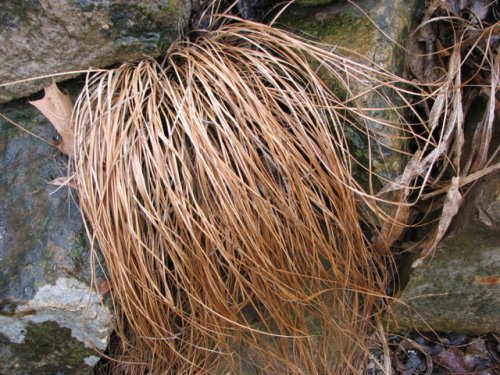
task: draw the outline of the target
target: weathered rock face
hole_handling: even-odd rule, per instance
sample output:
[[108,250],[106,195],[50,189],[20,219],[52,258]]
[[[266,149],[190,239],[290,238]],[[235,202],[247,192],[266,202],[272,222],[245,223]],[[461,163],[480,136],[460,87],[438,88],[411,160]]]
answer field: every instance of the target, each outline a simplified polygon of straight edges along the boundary
[[458,232],[441,243],[434,256],[415,271],[400,298],[403,304],[396,307],[396,312],[394,330],[403,331],[410,329],[416,329],[421,331],[458,332],[473,334],[482,334],[490,332],[498,332],[500,325],[500,286],[498,282],[500,267],[500,232],[477,225]]
[[[404,52],[394,41],[403,45],[408,36],[409,30],[418,18],[423,6],[422,1],[414,0],[405,1],[401,0],[362,0],[351,3],[344,0],[333,1],[311,0],[296,1],[296,3],[305,6],[290,7],[281,20],[288,28],[317,37],[332,45],[338,45],[368,57],[392,71],[400,71],[404,56]],[[326,4],[321,6],[310,6],[310,5]]]
[[[65,175],[67,159],[51,146],[20,130],[0,118],[0,374],[66,374],[83,373],[93,366],[98,358],[92,347],[104,350],[113,327],[112,315],[97,293],[89,289],[90,275],[90,257],[85,231],[75,199],[67,187],[59,188],[47,183],[55,178]],[[0,106],[0,112],[45,139],[51,140],[56,132],[44,117],[23,101]]]
[[[451,225],[449,237],[442,242],[434,254],[429,257],[422,266],[410,272],[401,266],[401,274],[405,280],[409,275],[409,281],[399,296],[401,303],[395,303],[394,310],[395,314],[392,327],[396,332],[415,328],[421,331],[454,332],[480,335],[490,332],[500,332],[500,176],[496,173],[492,173],[476,181],[467,192],[465,199]],[[465,120],[465,145],[470,141],[478,119],[483,117],[485,108],[477,102]],[[500,142],[500,127],[494,126],[490,150],[495,150]],[[500,161],[498,154],[492,164]]]
[[303,6],[317,6],[326,4],[334,2],[336,0],[295,0],[295,3],[300,5]]
[[[137,59],[146,55],[158,57],[186,25],[190,11],[190,0],[147,0],[143,1],[99,0],[32,0],[28,1],[0,1],[0,84],[43,75],[84,69],[104,67],[124,61]],[[0,103],[26,96],[41,89],[47,85],[47,80],[38,80],[11,86],[0,87]],[[55,77],[56,80],[68,79],[68,76]]]
[[[339,52],[356,59],[361,55],[388,70],[397,74],[403,74],[405,52],[395,42],[404,45],[412,25],[418,17],[423,2],[416,0],[382,0],[378,1],[368,0],[355,1],[357,7],[351,3],[344,1],[331,1],[326,5],[316,7],[310,6],[325,2],[318,0],[302,0],[297,3],[305,6],[291,7],[280,21],[284,27],[300,34],[311,35],[333,46],[340,46]],[[398,153],[394,153],[391,149],[402,149],[403,145],[396,137],[391,137],[387,127],[382,128],[376,121],[369,121],[368,124],[374,132],[384,134],[380,139],[380,143],[386,145],[381,147],[372,145],[371,157],[374,171],[391,180],[400,173],[405,162]],[[360,159],[367,158],[369,153],[367,140],[359,134],[349,134],[354,145],[354,150]],[[363,97],[361,105],[374,108],[387,108],[387,102],[377,95]],[[395,113],[383,112],[384,120],[391,120],[398,121]],[[374,117],[381,116],[376,113],[372,113]],[[330,83],[335,90],[335,82]],[[393,135],[400,135],[394,131]],[[366,90],[365,86],[360,91]],[[356,90],[355,85],[351,89]]]

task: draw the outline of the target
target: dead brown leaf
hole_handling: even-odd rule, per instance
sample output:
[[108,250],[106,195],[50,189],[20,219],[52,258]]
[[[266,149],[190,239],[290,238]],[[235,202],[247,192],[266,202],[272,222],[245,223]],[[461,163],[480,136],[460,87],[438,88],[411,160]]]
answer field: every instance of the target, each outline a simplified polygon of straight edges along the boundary
[[482,276],[476,275],[475,278],[474,283],[478,285],[490,286],[493,285],[500,285],[500,275],[492,276]]
[[380,196],[396,190],[397,190],[395,201],[401,203],[394,208],[390,219],[385,221],[379,234],[374,242],[374,246],[375,250],[382,254],[387,253],[394,242],[401,238],[401,235],[407,227],[411,206],[407,203],[411,190],[409,187],[411,182],[417,175],[417,167],[419,166],[421,158],[421,152],[417,151],[407,165],[402,175],[398,176],[396,180],[388,185],[377,194]]
[[439,364],[447,369],[452,372],[466,372],[470,370],[467,365],[465,359],[465,355],[462,351],[455,347],[452,347],[448,349],[439,353],[436,359]]
[[73,148],[74,132],[71,126],[71,119],[73,107],[70,96],[62,93],[54,81],[51,85],[45,88],[45,97],[36,101],[30,101],[30,103],[38,109],[53,125],[61,137],[61,141],[55,145],[60,151],[69,156],[73,156],[74,152]]
[[73,180],[73,176],[68,177],[66,176],[63,176],[56,178],[48,183],[56,186],[68,186],[68,187],[76,189],[76,185],[74,181]]
[[103,297],[107,295],[111,292],[112,288],[112,282],[109,280],[104,280],[100,282],[98,288],[99,294]]
[[408,218],[410,213],[410,206],[404,205],[398,205],[393,213],[394,215],[394,219],[389,221],[389,220],[384,223],[380,233],[377,238],[374,244],[375,249],[381,254],[386,254],[393,243],[399,239],[404,229],[408,228],[407,227]]
[[418,259],[413,262],[412,267],[413,269],[421,265],[424,259],[428,257],[435,249],[438,244],[444,236],[453,218],[457,213],[459,209],[462,198],[462,196],[459,190],[460,184],[460,177],[453,177],[448,191],[445,200],[443,208],[437,229],[430,245],[423,250]]

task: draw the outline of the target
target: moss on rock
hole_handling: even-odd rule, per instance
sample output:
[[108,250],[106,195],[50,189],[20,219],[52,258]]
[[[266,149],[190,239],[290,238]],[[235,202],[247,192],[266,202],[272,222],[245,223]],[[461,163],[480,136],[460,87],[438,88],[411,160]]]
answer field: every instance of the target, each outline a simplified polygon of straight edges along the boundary
[[395,305],[395,312],[392,331],[405,331],[409,329],[417,329],[422,331],[461,332],[474,335],[497,331],[500,326],[500,286],[483,282],[490,277],[498,277],[500,270],[500,232],[488,229],[478,224],[454,234],[442,242],[433,256],[426,260],[424,264],[415,270],[408,284],[399,297],[401,301]]
[[[79,341],[73,338],[69,329],[61,327],[55,322],[50,321],[40,324],[30,324],[26,325],[25,339],[23,343],[19,344],[8,343],[8,339],[0,335],[0,343],[3,346],[8,344],[10,348],[9,353],[2,353],[3,360],[11,364],[7,367],[2,367],[3,374],[7,375],[22,374],[37,374],[42,375],[65,374],[76,374],[89,372],[90,368],[85,361],[89,356],[96,354],[90,349],[83,347]],[[61,363],[64,363],[64,367],[61,367]]]
[[[405,53],[395,42],[404,43],[411,25],[419,10],[419,2],[415,0],[404,1],[400,0],[393,1],[387,0],[376,1],[370,0],[363,0],[356,3],[365,13],[352,4],[344,2],[333,2],[327,6],[317,7],[292,7],[280,20],[280,26],[304,36],[312,36],[336,48],[339,53],[364,63],[369,61],[397,74],[402,74],[404,63]],[[397,130],[392,130],[386,126],[382,126],[376,121],[366,121],[377,140],[378,145],[371,144],[371,154],[369,154],[368,137],[353,131],[348,134],[351,143],[353,154],[361,165],[367,165],[367,160],[371,160],[374,172],[390,181],[401,173],[402,168],[407,162],[401,154],[392,150],[402,150],[404,146],[401,135]],[[357,100],[359,105],[370,108],[390,108],[386,100],[378,94],[369,94]],[[373,118],[380,117],[387,122],[399,122],[398,114],[394,111],[388,110],[382,113],[375,110],[372,114]],[[346,96],[339,90],[335,80],[322,72],[320,68],[319,72],[327,84],[341,97]],[[361,167],[356,172],[359,182],[366,185],[367,174]],[[399,97],[388,95],[397,105],[401,104]],[[379,181],[374,181],[376,189],[384,184]],[[368,87],[359,87],[359,92],[365,91]],[[356,93],[355,82],[352,88]]]

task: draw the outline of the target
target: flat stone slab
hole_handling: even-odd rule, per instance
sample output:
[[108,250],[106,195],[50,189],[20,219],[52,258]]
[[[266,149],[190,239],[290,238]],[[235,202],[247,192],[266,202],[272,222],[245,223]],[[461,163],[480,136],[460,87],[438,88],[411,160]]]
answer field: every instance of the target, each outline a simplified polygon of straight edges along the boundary
[[[175,40],[186,25],[190,14],[190,0],[150,0],[140,1],[94,0],[77,1],[61,0],[35,0],[31,1],[0,1],[0,84],[44,75],[85,69],[106,67],[116,63],[138,59],[146,55],[157,57]],[[52,79],[27,82],[10,86],[0,87],[0,103],[29,95],[45,87]],[[53,77],[56,81],[68,79],[71,75]]]
[[402,304],[396,304],[393,330],[400,331],[415,329],[423,331],[460,332],[474,335],[500,331],[500,231],[477,224],[452,235],[444,240],[431,258],[426,260],[423,265],[415,270],[406,287],[399,297]]

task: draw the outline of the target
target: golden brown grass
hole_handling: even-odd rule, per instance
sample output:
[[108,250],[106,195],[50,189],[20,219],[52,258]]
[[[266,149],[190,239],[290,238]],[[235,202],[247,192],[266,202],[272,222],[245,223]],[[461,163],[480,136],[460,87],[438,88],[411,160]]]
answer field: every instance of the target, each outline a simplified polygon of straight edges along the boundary
[[[394,269],[390,248],[410,225],[421,225],[430,216],[438,225],[405,251],[421,250],[422,257],[429,255],[447,230],[468,188],[484,175],[500,170],[498,142],[494,140],[498,91],[499,53],[493,38],[499,26],[466,21],[453,25],[454,45],[433,54],[414,53],[412,72],[441,72],[421,89],[367,61],[347,59],[329,46],[305,40],[274,28],[224,15],[211,17],[213,27],[195,38],[175,42],[161,62],[151,59],[122,65],[116,69],[93,71],[74,109],[76,181],[81,205],[93,241],[98,243],[106,261],[117,318],[118,347],[112,352],[111,374],[241,374],[246,366],[260,368],[263,374],[356,374],[374,342],[381,341],[386,355],[381,367],[390,373],[390,360],[380,315],[387,306],[385,290]],[[401,175],[392,181],[370,158],[374,153],[384,154],[388,149],[408,158]],[[454,17],[438,8],[446,5],[436,1],[429,7],[420,29],[437,22],[448,22]],[[368,159],[359,158],[348,135],[359,134],[370,148],[364,151]],[[484,115],[474,124],[467,118],[480,96]],[[433,69],[422,69],[430,57],[441,60]],[[362,173],[368,180],[361,186],[352,175]],[[403,145],[414,147],[405,153]]]
[[[415,137],[410,128],[383,119],[398,118],[400,110],[392,105],[390,99],[405,93],[395,85],[401,80],[382,70],[351,61],[320,45],[268,26],[225,16],[214,22],[218,27],[197,37],[195,41],[182,40],[173,44],[161,63],[150,58],[91,76],[75,107],[75,165],[80,203],[92,233],[103,254],[112,283],[119,340],[113,371],[118,374],[192,374],[241,373],[244,366],[255,365],[266,374],[354,374],[367,354],[366,349],[382,309],[392,261],[387,248],[370,246],[377,216],[383,216],[371,191],[365,192],[352,177],[355,160],[345,133],[349,128],[371,137],[380,145],[384,140],[367,130],[369,122],[389,130],[397,127],[402,138]],[[364,95],[376,95],[396,116],[381,116],[382,108],[360,108]],[[345,97],[339,98],[318,77],[317,70],[334,80]],[[349,89],[356,84],[356,94]]]

